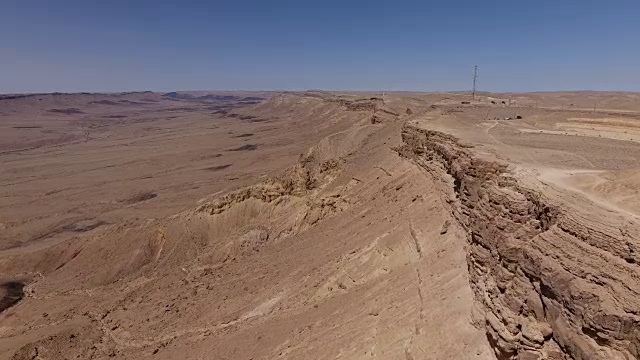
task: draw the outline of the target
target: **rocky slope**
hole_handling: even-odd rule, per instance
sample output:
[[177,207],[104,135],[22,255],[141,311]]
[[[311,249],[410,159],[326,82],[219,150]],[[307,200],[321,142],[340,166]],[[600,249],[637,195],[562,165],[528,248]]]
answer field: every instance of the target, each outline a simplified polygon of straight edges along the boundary
[[[234,183],[229,179],[222,188],[184,210],[154,217],[142,207],[131,209],[134,215],[55,242],[34,243],[0,251],[0,271],[19,286],[6,285],[7,308],[0,313],[0,359],[58,359],[62,358],[105,359],[337,359],[492,359],[486,335],[471,324],[474,303],[465,263],[463,231],[447,212],[432,182],[419,167],[401,159],[393,149],[401,144],[400,129],[412,109],[428,106],[418,100],[391,99],[385,102],[372,96],[293,93],[278,95],[257,106],[230,110],[213,124],[221,125],[223,121],[243,121],[241,134],[256,133],[256,164],[244,164],[240,169],[271,168],[282,165],[259,151],[269,147],[269,138],[256,130],[269,125],[290,138],[298,148],[308,132],[317,131],[312,145],[285,168],[252,182]],[[155,198],[134,204],[161,202],[169,195],[165,190]],[[9,290],[22,289],[17,303]],[[225,138],[211,135],[206,138],[212,144]],[[224,145],[223,149],[236,149],[238,143]],[[136,174],[135,166],[120,166]],[[192,171],[184,168],[179,175],[188,176]],[[223,160],[237,153],[224,151]],[[82,223],[73,229],[93,226]]]
[[[635,359],[640,352],[640,228],[633,212],[609,211],[585,197],[545,185],[514,159],[500,160],[486,147],[474,147],[449,134],[477,143],[463,134],[487,136],[489,144],[511,152],[514,146],[502,143],[500,133],[516,125],[481,122],[487,115],[485,105],[459,106],[465,98],[446,94],[338,94],[315,92],[270,94],[269,100],[248,106],[208,106],[189,100],[181,104],[182,117],[153,120],[160,112],[142,107],[126,116],[145,117],[125,146],[95,139],[70,148],[73,154],[134,149],[113,155],[129,160],[140,151],[143,158],[137,163],[105,162],[105,168],[126,172],[131,182],[118,173],[100,172],[102,188],[146,190],[127,197],[107,194],[103,201],[92,195],[97,187],[76,173],[55,182],[43,169],[71,165],[65,152],[28,150],[36,165],[23,155],[3,155],[29,165],[20,176],[39,175],[43,194],[33,194],[32,207],[11,206],[11,214],[26,225],[1,228],[0,236],[15,242],[0,244],[0,359],[116,358],[121,359],[439,359]],[[62,230],[55,238],[31,236],[25,216],[64,217],[69,206],[91,215],[56,222]],[[117,107],[93,97],[53,97],[61,109],[88,103],[86,110]],[[5,171],[12,198],[24,200],[35,185]],[[49,190],[72,180],[87,188],[74,198]],[[123,120],[105,127],[108,132],[139,123]],[[156,133],[148,124],[166,126],[166,133]],[[81,163],[91,164],[94,158],[87,156]],[[38,225],[50,232],[49,222]]]
[[485,313],[484,329],[499,359],[631,359],[640,357],[640,253],[639,228],[636,222],[600,209],[584,200],[556,194],[550,188],[543,191],[535,181],[519,178],[504,164],[477,157],[471,149],[454,137],[440,132],[405,125],[402,135],[404,144],[399,150],[402,155],[413,160],[440,181],[439,186],[455,218],[466,230],[468,243],[467,258],[472,288]]

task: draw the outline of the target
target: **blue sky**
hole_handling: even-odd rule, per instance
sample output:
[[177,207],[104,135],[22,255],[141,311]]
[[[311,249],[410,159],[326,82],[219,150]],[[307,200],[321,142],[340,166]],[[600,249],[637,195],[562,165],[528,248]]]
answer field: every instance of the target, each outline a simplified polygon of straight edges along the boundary
[[202,89],[257,90],[284,89],[452,91],[470,88],[473,65],[480,66],[479,89],[491,91],[582,90],[619,90],[640,91],[640,0],[545,0],[533,1],[501,0],[469,1],[333,0],[157,1],[0,0],[0,93],[68,91],[198,90]]

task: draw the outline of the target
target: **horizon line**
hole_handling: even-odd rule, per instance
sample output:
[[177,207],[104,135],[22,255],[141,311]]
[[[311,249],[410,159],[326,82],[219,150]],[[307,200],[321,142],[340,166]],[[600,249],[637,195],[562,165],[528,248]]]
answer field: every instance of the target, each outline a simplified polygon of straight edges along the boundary
[[[158,93],[165,94],[175,92],[187,93],[192,92],[241,92],[248,93],[269,92],[273,93],[300,92],[326,92],[333,93],[337,92],[354,93],[370,93],[374,92],[385,93],[422,93],[426,94],[443,93],[472,93],[472,90],[435,90],[431,91],[417,90],[386,90],[382,89],[368,90],[357,90],[335,89],[328,90],[308,88],[310,89],[299,89],[295,90],[289,89],[264,89],[260,90],[226,89],[199,89],[162,91],[146,90],[122,91],[62,91],[40,92],[0,92],[0,96],[11,96],[50,95],[77,95],[81,94],[90,95],[117,95],[143,93]],[[476,94],[523,94],[546,93],[640,93],[640,90],[636,91],[626,90],[598,90],[590,89],[572,90],[569,89],[565,90],[543,90],[521,91],[476,91]]]

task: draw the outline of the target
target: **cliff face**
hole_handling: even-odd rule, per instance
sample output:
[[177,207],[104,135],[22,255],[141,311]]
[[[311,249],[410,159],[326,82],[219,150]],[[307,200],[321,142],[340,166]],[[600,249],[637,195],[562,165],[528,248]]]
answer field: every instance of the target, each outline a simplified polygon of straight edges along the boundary
[[440,181],[441,190],[455,217],[468,233],[467,261],[472,289],[485,314],[484,325],[487,336],[499,359],[637,359],[640,355],[640,234],[638,223],[603,211],[587,201],[568,203],[558,196],[518,179],[502,164],[477,158],[470,149],[450,135],[405,125],[402,136],[405,145],[398,150],[402,155],[413,160]]

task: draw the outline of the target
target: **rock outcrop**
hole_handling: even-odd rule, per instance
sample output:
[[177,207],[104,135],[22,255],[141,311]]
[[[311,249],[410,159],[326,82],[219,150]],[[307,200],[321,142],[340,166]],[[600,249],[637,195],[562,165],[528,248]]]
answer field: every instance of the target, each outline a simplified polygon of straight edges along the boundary
[[478,158],[469,146],[463,145],[454,136],[406,125],[402,133],[404,144],[398,151],[404,156],[413,160],[441,181],[442,190],[455,218],[468,232],[468,263],[471,285],[485,316],[483,325],[498,359],[640,359],[640,227],[636,221],[600,209],[586,200],[568,202],[559,196],[516,178],[505,164]]

